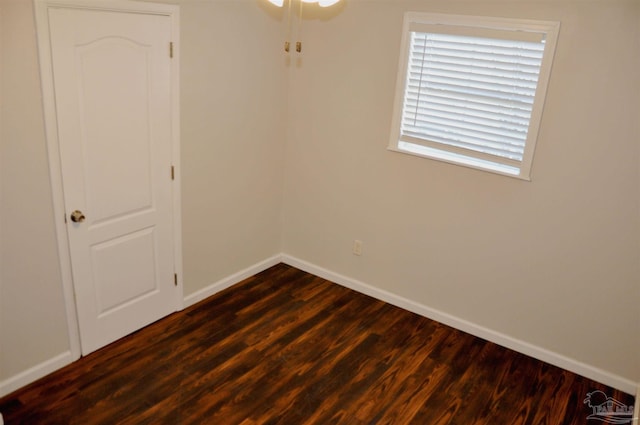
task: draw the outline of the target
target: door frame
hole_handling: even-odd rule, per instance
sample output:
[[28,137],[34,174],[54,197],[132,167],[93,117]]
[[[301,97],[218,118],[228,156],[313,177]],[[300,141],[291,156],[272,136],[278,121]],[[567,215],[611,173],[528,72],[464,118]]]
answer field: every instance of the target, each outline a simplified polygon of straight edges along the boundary
[[79,325],[75,297],[66,220],[67,209],[64,202],[61,159],[58,135],[50,35],[48,15],[49,8],[61,8],[138,13],[168,16],[171,22],[171,29],[173,44],[173,59],[171,63],[171,108],[172,124],[171,145],[174,181],[172,186],[173,216],[173,257],[178,289],[175,301],[175,311],[184,309],[183,288],[181,209],[180,148],[180,135],[179,48],[179,6],[126,0],[33,0],[35,13],[43,102],[45,128],[57,243],[58,253],[66,311],[70,350],[72,361],[81,357]]

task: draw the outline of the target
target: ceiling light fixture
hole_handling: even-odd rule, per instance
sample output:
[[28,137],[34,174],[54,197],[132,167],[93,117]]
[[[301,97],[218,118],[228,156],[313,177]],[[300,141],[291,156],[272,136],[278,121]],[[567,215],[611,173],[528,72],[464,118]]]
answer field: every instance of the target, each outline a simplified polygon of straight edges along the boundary
[[[290,44],[289,40],[291,37],[291,14],[292,4],[294,0],[268,0],[272,4],[279,7],[283,7],[285,2],[286,1],[288,2],[288,13],[287,11],[288,19],[288,33],[287,40],[284,45],[284,51],[289,52],[290,48]],[[299,9],[298,36],[300,34],[300,30],[302,22],[302,9],[303,3],[317,3],[321,7],[328,7],[333,5],[339,2],[341,0],[297,0],[300,4]],[[300,41],[296,41],[296,50],[299,54],[302,50],[302,45]]]
[[[327,7],[337,3],[341,0],[301,0],[302,2],[307,3],[317,3],[322,7]],[[279,7],[283,7],[284,4],[284,0],[267,0],[271,3]]]

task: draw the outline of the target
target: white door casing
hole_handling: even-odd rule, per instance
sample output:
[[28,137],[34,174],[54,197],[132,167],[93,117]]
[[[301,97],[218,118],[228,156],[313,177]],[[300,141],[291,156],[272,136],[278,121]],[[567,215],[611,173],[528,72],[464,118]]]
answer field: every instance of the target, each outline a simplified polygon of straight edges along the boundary
[[[61,256],[66,293],[75,294],[75,303],[66,296],[73,351],[74,327],[77,323],[83,355],[89,353],[182,307],[181,273],[180,205],[178,165],[179,141],[177,83],[177,55],[170,56],[170,43],[177,45],[177,7],[145,3],[110,1],[68,1],[62,6],[59,1],[42,0],[36,3],[37,10],[46,123],[55,203],[62,204],[63,231],[58,227],[59,248],[69,253],[68,257]],[[85,221],[75,223],[68,219],[74,209],[82,212]]]

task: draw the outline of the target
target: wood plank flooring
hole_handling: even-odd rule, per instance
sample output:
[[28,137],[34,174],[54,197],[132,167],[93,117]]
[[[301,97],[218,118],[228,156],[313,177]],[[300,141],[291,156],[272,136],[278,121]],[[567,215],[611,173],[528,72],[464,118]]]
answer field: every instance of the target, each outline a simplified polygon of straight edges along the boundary
[[409,424],[432,425],[600,424],[585,418],[592,412],[583,401],[589,391],[599,390],[630,406],[634,397],[368,297],[281,263],[188,309],[172,315],[114,343],[0,400],[0,409],[7,424],[220,424],[227,425],[286,424]]

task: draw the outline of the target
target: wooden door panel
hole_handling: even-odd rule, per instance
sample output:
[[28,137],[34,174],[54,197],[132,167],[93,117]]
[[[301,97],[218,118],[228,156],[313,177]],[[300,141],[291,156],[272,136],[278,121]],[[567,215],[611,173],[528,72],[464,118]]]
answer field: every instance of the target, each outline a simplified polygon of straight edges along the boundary
[[[101,318],[109,314],[117,314],[118,309],[141,298],[154,295],[159,289],[157,284],[155,252],[156,241],[153,227],[151,227],[98,244],[91,247],[91,256],[98,314]],[[127,273],[113,273],[122,269],[130,271]]]
[[169,53],[171,22],[168,16],[133,13],[62,8],[49,10],[54,81],[65,204],[68,211],[81,210],[87,218],[82,222],[69,223],[67,228],[82,350],[85,354],[154,321],[175,310],[172,181],[170,177],[172,147],[171,106],[171,67]]
[[149,116],[149,86],[151,82],[150,67],[151,46],[146,46],[118,37],[102,38],[78,48],[78,67],[80,106],[83,146],[87,165],[86,184],[88,208],[92,210],[92,222],[97,223],[108,218],[151,207],[152,199],[150,156],[152,149]]

